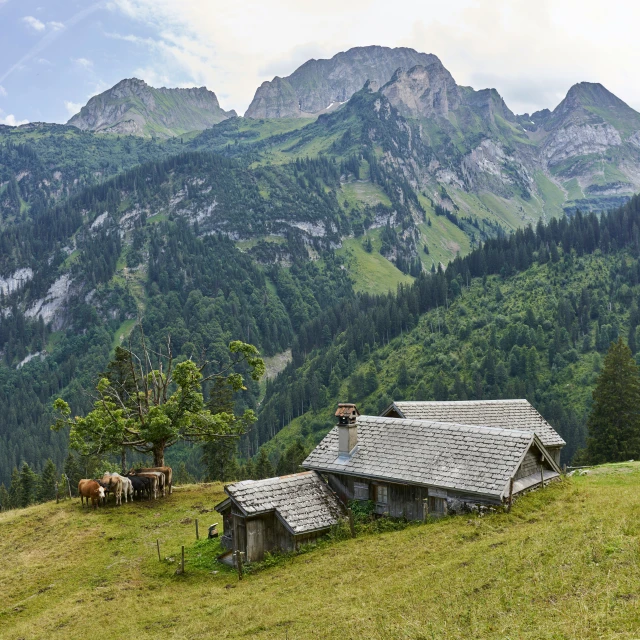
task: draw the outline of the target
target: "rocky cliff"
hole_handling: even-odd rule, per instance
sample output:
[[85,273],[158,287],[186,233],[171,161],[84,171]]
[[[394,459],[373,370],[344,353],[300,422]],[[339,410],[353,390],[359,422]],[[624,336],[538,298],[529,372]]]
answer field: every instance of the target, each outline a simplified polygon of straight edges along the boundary
[[123,80],[110,89],[90,99],[80,112],[72,117],[67,123],[81,129],[107,133],[130,134],[142,136],[169,137],[208,128],[228,118],[237,116],[234,111],[224,111],[220,106],[216,95],[204,87],[184,89],[155,88],[151,87],[141,80],[133,78]]
[[257,90],[254,98],[244,116],[256,118],[311,117],[331,109],[349,100],[354,93],[361,89],[366,81],[370,80],[382,85],[388,82],[398,68],[410,69],[418,65],[426,67],[439,66],[444,69],[435,55],[421,53],[409,48],[391,48],[379,46],[353,48],[337,54],[330,59],[309,60],[290,75],[284,78],[276,77],[271,81],[264,82]]

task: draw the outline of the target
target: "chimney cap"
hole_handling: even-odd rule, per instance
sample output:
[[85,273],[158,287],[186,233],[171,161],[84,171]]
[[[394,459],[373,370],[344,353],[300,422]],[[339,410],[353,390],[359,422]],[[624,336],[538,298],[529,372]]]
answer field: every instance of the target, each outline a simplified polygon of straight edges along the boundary
[[360,414],[355,404],[349,403],[339,403],[338,408],[335,414],[336,417],[341,418],[342,423],[345,419],[351,422],[355,422],[356,419]]

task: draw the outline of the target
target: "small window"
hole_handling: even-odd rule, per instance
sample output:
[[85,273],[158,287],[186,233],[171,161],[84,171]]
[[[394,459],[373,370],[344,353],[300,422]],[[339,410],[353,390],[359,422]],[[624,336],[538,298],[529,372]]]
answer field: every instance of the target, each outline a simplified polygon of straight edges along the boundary
[[376,485],[375,490],[376,502],[380,504],[388,504],[388,487],[383,485]]
[[446,510],[446,504],[445,499],[436,497],[429,497],[429,513],[436,515],[444,515]]
[[362,483],[354,483],[354,500],[365,501],[369,500],[369,485]]

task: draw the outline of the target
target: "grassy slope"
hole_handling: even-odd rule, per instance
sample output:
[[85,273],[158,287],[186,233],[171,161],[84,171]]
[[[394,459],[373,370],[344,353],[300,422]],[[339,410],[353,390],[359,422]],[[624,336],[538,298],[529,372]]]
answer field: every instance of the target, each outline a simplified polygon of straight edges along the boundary
[[[45,505],[0,514],[0,585],[4,596],[0,611],[2,638],[83,638],[123,637],[236,638],[335,638],[348,639],[501,638],[538,639],[636,638],[640,619],[638,577],[640,565],[640,463],[600,467],[590,476],[573,478],[529,495],[517,502],[512,513],[479,517],[459,516],[434,523],[328,544],[246,577],[243,582],[211,559],[217,543],[195,542],[193,522],[180,522],[198,516],[202,524],[221,520],[217,514],[201,514],[223,496],[219,485],[182,488],[167,500],[83,513],[77,502]],[[157,561],[155,539],[159,537],[164,556],[177,557],[181,543],[187,545],[187,575],[174,576],[175,563]]]
[[372,241],[373,251],[369,254],[363,247],[363,238],[347,238],[343,240],[342,247],[336,253],[345,256],[347,268],[353,279],[354,287],[356,291],[371,293],[383,293],[396,290],[399,283],[410,284],[414,278],[403,273],[391,262],[379,253],[380,243],[380,230],[376,229],[367,232]]

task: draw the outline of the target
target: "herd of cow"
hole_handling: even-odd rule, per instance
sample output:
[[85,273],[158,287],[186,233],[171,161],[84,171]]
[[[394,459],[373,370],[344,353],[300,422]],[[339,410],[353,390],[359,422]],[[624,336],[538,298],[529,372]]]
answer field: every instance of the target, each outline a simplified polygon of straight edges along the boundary
[[167,491],[172,494],[172,467],[136,468],[123,475],[116,473],[105,473],[100,480],[86,479],[79,480],[78,491],[83,508],[85,500],[88,507],[90,499],[94,509],[105,504],[110,493],[114,493],[116,505],[121,505],[123,496],[126,503],[135,496],[140,499],[144,497],[156,499],[160,493],[164,497]]

